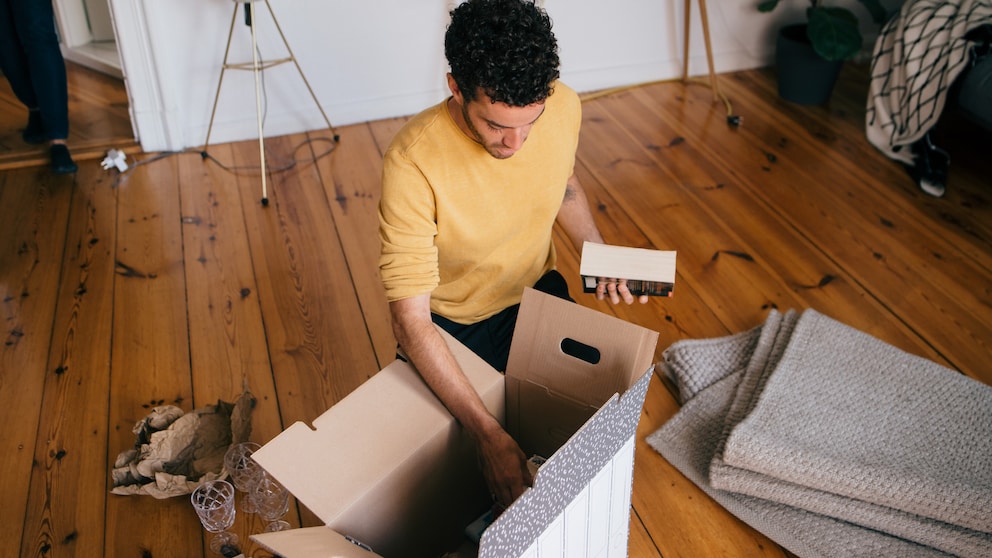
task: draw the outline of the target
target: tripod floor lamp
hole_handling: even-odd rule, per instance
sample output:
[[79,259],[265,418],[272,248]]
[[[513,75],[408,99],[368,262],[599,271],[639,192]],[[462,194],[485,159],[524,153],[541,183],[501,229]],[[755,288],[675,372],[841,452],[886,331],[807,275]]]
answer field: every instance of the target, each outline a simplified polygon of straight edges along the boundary
[[[732,114],[730,104],[719,85],[717,74],[715,73],[707,11],[706,0],[697,0],[701,22],[709,76],[709,85],[715,100],[722,100],[727,107],[728,114],[727,119],[728,124],[735,127],[740,124],[740,117]],[[691,0],[684,0],[684,9],[685,13],[684,24],[684,45],[683,78],[684,83],[689,80],[689,60]]]
[[[295,66],[328,127],[332,131],[335,143],[339,140],[339,135],[335,131],[295,57],[277,20],[268,0],[234,0],[234,8],[222,67],[217,87],[204,147],[201,155],[205,160],[218,104],[219,97],[226,70],[251,70],[254,75],[256,109],[262,188],[262,206],[268,206],[266,161],[265,160],[262,104],[261,71],[291,61]],[[289,56],[283,58],[267,61],[260,60],[257,45],[255,4],[260,1],[264,1]],[[229,58],[232,39],[239,9],[243,4],[245,23],[250,27],[252,62],[230,63]]]

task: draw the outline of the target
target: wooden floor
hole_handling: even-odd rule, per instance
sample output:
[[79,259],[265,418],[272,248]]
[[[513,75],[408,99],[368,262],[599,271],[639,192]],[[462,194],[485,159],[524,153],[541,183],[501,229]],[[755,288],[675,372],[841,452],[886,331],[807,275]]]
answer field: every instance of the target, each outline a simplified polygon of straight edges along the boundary
[[[0,171],[0,290],[3,344],[0,348],[0,556],[183,557],[206,555],[202,530],[187,500],[109,495],[109,470],[118,453],[134,444],[132,428],[156,403],[174,403],[187,410],[238,396],[245,378],[259,402],[253,416],[253,440],[264,443],[294,421],[311,420],[393,359],[394,345],[377,273],[376,209],[381,153],[403,118],[338,128],[342,140],[328,156],[329,132],[266,139],[270,166],[269,207],[261,207],[256,142],[212,146],[213,162],[191,153],[146,160],[124,176],[84,163],[76,176],[52,176],[43,165]],[[726,109],[706,87],[673,82],[640,87],[586,101],[577,168],[605,236],[610,243],[679,251],[676,296],[643,306],[614,308],[579,294],[581,303],[661,332],[658,354],[675,340],[727,335],[761,324],[769,308],[815,309],[905,349],[992,385],[992,167],[986,133],[950,117],[938,135],[952,155],[951,183],[943,200],[922,195],[900,167],[877,153],[863,138],[865,70],[848,66],[829,107],[800,107],[777,99],[773,71],[761,70],[722,75],[720,81],[742,122],[738,129],[726,125]],[[789,554],[718,507],[643,441],[679,408],[664,382],[653,381],[637,435],[630,551],[631,557],[782,556]],[[559,236],[560,268],[578,294],[577,254]],[[303,508],[290,514],[293,525],[317,523]],[[260,526],[241,516],[236,529],[243,537]]]

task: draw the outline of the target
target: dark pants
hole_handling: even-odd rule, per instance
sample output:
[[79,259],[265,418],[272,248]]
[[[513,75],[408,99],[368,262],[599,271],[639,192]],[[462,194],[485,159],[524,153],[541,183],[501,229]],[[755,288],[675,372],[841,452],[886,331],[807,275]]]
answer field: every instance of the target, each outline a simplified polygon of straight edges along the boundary
[[[469,348],[498,371],[506,371],[510,346],[519,310],[519,304],[507,308],[485,320],[469,325],[460,324],[436,314],[432,314],[433,321]],[[534,289],[574,302],[569,295],[567,283],[561,274],[555,270],[551,270],[534,285]]]
[[15,95],[30,110],[40,110],[44,132],[49,139],[66,139],[68,135],[68,100],[66,70],[55,29],[52,0],[0,0],[0,66]]

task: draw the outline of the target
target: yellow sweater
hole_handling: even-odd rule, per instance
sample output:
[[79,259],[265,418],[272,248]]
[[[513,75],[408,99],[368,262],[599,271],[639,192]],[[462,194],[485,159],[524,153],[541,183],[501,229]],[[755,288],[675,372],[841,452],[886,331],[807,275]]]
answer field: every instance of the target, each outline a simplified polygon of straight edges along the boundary
[[479,322],[520,301],[525,286],[531,286],[556,264],[551,229],[563,199],[567,179],[572,176],[581,120],[581,103],[575,92],[559,82],[521,149],[508,159],[496,159],[458,127],[443,102],[418,114],[397,134],[384,156],[381,200],[379,208],[381,249],[380,273],[389,302],[431,292],[431,311],[463,324]]

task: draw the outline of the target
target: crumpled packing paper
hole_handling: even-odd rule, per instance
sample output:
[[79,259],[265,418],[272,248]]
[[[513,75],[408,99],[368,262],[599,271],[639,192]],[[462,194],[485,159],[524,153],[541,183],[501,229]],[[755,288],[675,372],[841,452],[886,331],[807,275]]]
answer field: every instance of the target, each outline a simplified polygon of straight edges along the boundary
[[235,403],[223,401],[186,413],[174,405],[156,406],[145,418],[136,423],[132,431],[137,436],[134,447],[119,453],[111,473],[113,484],[112,493],[123,495],[148,495],[161,499],[189,494],[202,483],[224,477],[223,463],[224,455],[230,446],[248,440],[251,430],[251,413],[255,404],[255,397],[246,389]]

